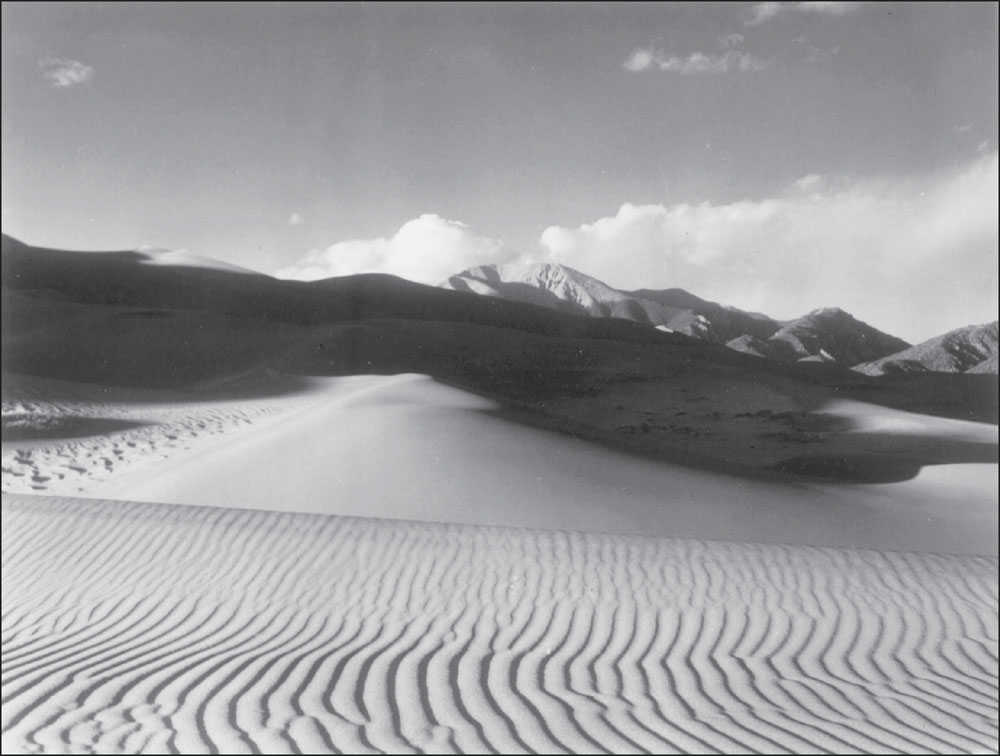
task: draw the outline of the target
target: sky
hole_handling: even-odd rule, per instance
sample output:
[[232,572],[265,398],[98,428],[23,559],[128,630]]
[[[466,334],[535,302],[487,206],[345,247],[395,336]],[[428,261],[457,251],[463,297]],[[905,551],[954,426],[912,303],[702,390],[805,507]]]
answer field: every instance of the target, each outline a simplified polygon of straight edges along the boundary
[[31,244],[69,249],[177,248],[286,278],[317,278],[375,270],[433,284],[476,264],[515,262],[561,262],[623,289],[680,287],[708,299],[789,319],[820,307],[838,306],[881,329],[914,342],[997,316],[998,202],[998,14],[994,3],[664,3],[560,4],[2,3],[2,231]]

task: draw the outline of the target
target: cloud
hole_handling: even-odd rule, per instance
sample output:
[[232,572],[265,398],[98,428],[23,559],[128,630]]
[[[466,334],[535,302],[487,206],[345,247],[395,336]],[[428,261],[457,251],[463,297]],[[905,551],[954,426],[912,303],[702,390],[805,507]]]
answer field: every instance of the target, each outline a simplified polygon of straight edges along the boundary
[[801,178],[779,196],[724,204],[622,205],[616,214],[573,228],[551,226],[540,235],[541,259],[568,264],[621,289],[683,287],[700,296],[789,319],[821,306],[840,306],[875,326],[912,340],[921,340],[959,326],[996,319],[998,220],[998,163],[995,149],[952,173],[894,182],[849,180],[812,175]]
[[640,48],[635,50],[625,62],[624,66],[628,71],[637,72],[643,71],[651,67],[656,62],[656,57],[654,53],[651,49]]
[[770,20],[787,12],[798,12],[811,13],[835,16],[843,16],[859,8],[863,4],[860,2],[761,2],[751,6],[751,18],[745,22],[747,26],[753,26]]
[[499,240],[479,235],[464,223],[445,219],[435,214],[425,214],[404,224],[393,236],[352,240],[337,243],[324,249],[313,250],[302,260],[277,272],[279,278],[310,280],[367,272],[388,273],[422,283],[436,284],[466,268],[490,263],[512,261],[516,255]]
[[54,88],[66,88],[87,83],[93,78],[95,72],[93,68],[75,60],[53,58],[49,57],[39,61],[39,66],[43,77]]
[[745,23],[748,25],[755,25],[768,20],[778,15],[782,10],[782,3],[776,2],[760,2],[751,7],[752,18]]
[[744,40],[744,35],[737,33],[731,33],[718,39],[720,47],[725,48],[732,48],[741,44]]
[[759,71],[769,67],[769,63],[750,54],[732,50],[719,54],[693,53],[685,57],[671,56],[662,51],[651,48],[637,48],[623,64],[625,69],[634,72],[639,72],[654,68],[666,72],[686,74],[726,73],[731,70],[744,72]]
[[300,225],[304,223],[304,218],[297,212],[292,212],[287,222],[291,225]]
[[897,180],[877,180],[815,174],[800,177],[773,196],[727,203],[622,205],[615,214],[576,227],[550,226],[540,235],[537,248],[525,256],[517,255],[500,240],[478,234],[468,225],[429,213],[407,222],[392,236],[344,241],[309,253],[301,261],[278,272],[278,277],[305,280],[367,272],[389,273],[433,285],[464,269],[477,265],[531,260],[567,264],[621,289],[682,287],[700,296],[786,320],[823,306],[839,306],[877,327],[915,342],[964,325],[996,319],[998,220],[998,154],[995,148],[951,172]]
[[818,187],[823,181],[823,177],[818,174],[809,174],[793,182],[793,186],[799,190],[804,192]]

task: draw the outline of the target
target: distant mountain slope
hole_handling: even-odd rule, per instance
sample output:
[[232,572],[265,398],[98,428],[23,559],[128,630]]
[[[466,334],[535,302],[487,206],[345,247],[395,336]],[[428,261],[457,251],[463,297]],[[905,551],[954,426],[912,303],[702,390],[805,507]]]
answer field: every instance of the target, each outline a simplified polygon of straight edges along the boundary
[[664,290],[641,289],[625,293],[641,301],[653,302],[671,314],[665,325],[676,331],[718,343],[725,343],[740,335],[750,335],[756,338],[767,338],[781,326],[779,322],[763,314],[750,312],[702,299],[678,287]]
[[884,333],[835,308],[817,310],[791,322],[782,323],[760,313],[751,313],[702,299],[681,289],[620,291],[574,269],[554,264],[527,264],[523,265],[486,265],[462,271],[441,284],[443,288],[544,306],[556,310],[594,317],[613,317],[626,319],[725,345],[736,351],[782,361],[826,361],[848,366],[877,359],[909,347],[907,342]]
[[784,325],[767,340],[742,337],[727,344],[733,349],[774,359],[835,362],[845,365],[852,365],[877,359],[909,347],[907,342],[882,332],[859,320],[839,308],[822,308]]
[[441,288],[468,292],[548,307],[555,310],[594,317],[615,317],[649,323],[641,308],[636,306],[629,297],[597,280],[573,269],[555,264],[536,264],[514,265],[485,265],[469,269],[452,277],[440,284]]
[[857,365],[852,369],[870,375],[881,375],[889,373],[923,372],[975,373],[998,374],[998,321],[986,324],[969,326],[955,330],[876,360]]
[[624,291],[614,289],[600,281],[571,268],[556,264],[524,264],[520,265],[487,265],[469,269],[457,274],[441,284],[442,288],[473,293],[548,307],[555,310],[593,317],[616,317],[654,326],[722,344],[745,333],[764,339],[778,330],[779,324],[766,316],[723,306],[700,298],[680,289]]

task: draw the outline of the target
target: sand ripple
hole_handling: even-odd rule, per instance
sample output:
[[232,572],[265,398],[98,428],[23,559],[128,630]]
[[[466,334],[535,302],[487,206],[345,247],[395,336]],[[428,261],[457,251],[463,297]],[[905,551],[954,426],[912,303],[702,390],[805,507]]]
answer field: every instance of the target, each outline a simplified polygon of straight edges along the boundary
[[169,459],[174,454],[188,450],[193,440],[220,435],[239,427],[258,423],[296,406],[293,398],[252,403],[182,404],[149,406],[91,402],[5,401],[2,408],[5,441],[12,441],[2,454],[0,483],[3,493],[61,494],[80,495],[89,487],[128,472],[135,463]]
[[412,523],[259,511],[5,496],[3,506],[2,728],[4,752],[710,752],[995,752],[997,748],[997,559],[988,559]]

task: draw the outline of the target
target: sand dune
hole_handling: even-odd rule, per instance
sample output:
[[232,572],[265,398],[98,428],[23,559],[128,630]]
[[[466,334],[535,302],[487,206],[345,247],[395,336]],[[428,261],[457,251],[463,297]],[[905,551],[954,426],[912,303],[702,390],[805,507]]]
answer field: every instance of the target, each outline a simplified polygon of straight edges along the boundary
[[997,746],[997,561],[992,559],[708,542],[431,524],[241,510],[11,496],[3,502],[3,751],[198,752],[214,751],[413,752],[990,752]]
[[28,493],[83,494],[116,479],[136,467],[144,469],[191,450],[193,442],[217,444],[225,435],[242,426],[260,428],[276,417],[300,405],[302,400],[294,395],[285,397],[247,402],[236,399],[222,399],[213,402],[165,401],[163,396],[146,396],[147,401],[98,401],[93,397],[61,400],[37,399],[8,400],[3,402],[3,492]]
[[[84,412],[145,425],[113,434],[58,442],[46,441],[31,449],[19,442],[4,449],[4,491],[233,507],[457,523],[879,549],[908,550],[996,556],[996,466],[988,463],[928,466],[911,480],[866,485],[804,481],[793,476],[747,477],[741,467],[692,466],[687,459],[651,459],[508,419],[497,403],[417,375],[314,379],[312,390],[266,400],[197,403],[49,404],[51,410]],[[909,443],[943,444],[946,438],[967,435],[995,453],[996,427],[884,410],[897,427],[908,418],[920,428]],[[859,405],[844,404],[835,409],[849,419]],[[844,447],[865,442],[848,438]]]

